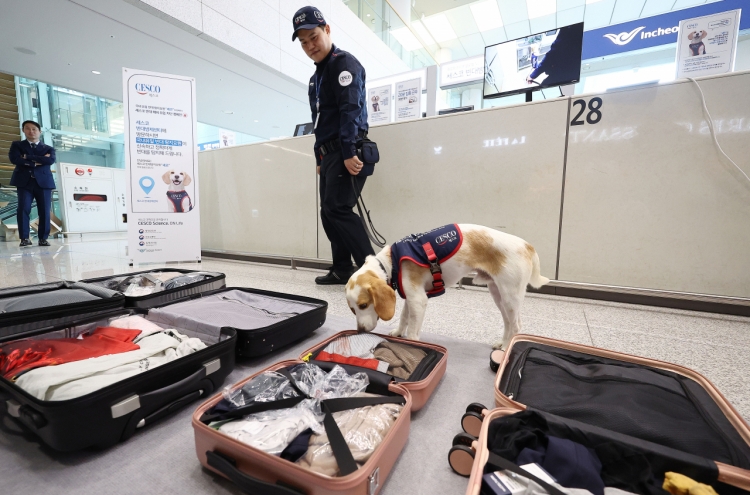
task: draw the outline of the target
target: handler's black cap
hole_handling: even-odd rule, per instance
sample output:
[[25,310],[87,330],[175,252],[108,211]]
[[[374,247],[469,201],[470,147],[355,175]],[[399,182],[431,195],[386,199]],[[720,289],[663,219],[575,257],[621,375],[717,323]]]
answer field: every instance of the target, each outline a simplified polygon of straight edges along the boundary
[[320,10],[312,6],[307,6],[298,10],[295,14],[293,20],[293,24],[294,32],[292,37],[292,41],[296,40],[297,36],[297,31],[300,29],[312,29],[318,26],[323,26],[327,24]]

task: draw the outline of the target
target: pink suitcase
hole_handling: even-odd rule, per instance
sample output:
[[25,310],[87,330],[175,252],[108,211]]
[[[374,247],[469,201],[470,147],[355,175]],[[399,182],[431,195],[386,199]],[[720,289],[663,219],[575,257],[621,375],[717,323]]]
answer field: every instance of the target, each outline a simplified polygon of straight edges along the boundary
[[[359,469],[345,476],[331,477],[308,470],[296,464],[254,448],[209,427],[201,421],[201,416],[223,399],[220,393],[199,407],[193,415],[192,422],[195,434],[196,452],[201,464],[208,469],[231,480],[244,492],[259,495],[377,495],[406,443],[409,433],[412,402],[410,393],[400,384],[390,382],[386,387],[390,393],[403,399],[403,409],[379,446],[367,461]],[[274,371],[302,363],[290,360],[275,364],[241,381],[236,385],[241,386],[256,376],[266,371]],[[376,383],[375,388],[382,386]]]
[[[552,422],[620,437],[646,448],[651,445],[667,453],[663,458],[669,460],[669,452],[675,452],[674,456],[704,464],[711,473],[703,483],[719,483],[750,491],[750,428],[735,409],[709,380],[698,373],[682,366],[587,346],[537,336],[517,335],[501,358],[494,352],[493,357],[499,364],[495,384],[495,409],[490,410],[479,404],[471,404],[461,420],[465,433],[457,435],[448,459],[455,472],[471,477],[466,494],[479,495],[490,451],[487,446],[489,424],[495,419],[526,410],[536,411]],[[665,438],[658,441],[651,437],[654,431],[662,432]],[[694,406],[699,416],[688,416]],[[714,446],[711,439],[722,439]],[[670,436],[669,431],[679,431]]]
[[[366,372],[372,381],[394,381],[398,383],[411,394],[413,412],[420,410],[425,404],[436,388],[443,376],[447,366],[448,351],[445,347],[420,341],[416,341],[379,334],[378,336],[390,341],[412,346],[425,350],[428,354],[420,365],[421,369],[417,369],[408,380],[393,377],[376,371],[354,366],[345,365],[344,368],[352,372]],[[352,330],[338,333],[327,339],[315,345],[301,354],[300,359],[305,361],[314,363],[326,369],[332,367],[333,363],[316,361],[314,357],[332,341],[343,336],[354,335],[359,332]]]

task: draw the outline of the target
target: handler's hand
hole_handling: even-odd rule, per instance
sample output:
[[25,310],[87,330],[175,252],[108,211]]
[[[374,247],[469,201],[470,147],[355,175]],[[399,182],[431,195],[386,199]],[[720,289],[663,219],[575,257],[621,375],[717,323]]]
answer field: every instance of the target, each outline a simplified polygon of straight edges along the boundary
[[350,174],[355,176],[359,174],[362,168],[363,164],[357,156],[354,156],[345,160],[344,163],[346,167]]
[[317,174],[320,175],[320,171],[321,167],[319,166],[316,167],[317,171]]

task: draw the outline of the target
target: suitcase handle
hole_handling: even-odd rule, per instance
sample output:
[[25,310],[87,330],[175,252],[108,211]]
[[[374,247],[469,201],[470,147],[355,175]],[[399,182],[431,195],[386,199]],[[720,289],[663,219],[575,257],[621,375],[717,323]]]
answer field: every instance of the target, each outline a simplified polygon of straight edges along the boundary
[[208,465],[219,472],[233,482],[242,491],[251,495],[299,495],[305,493],[291,488],[263,481],[241,472],[236,466],[235,460],[223,454],[213,451],[207,451],[206,456]]
[[159,389],[143,394],[139,396],[140,407],[130,418],[120,441],[128,440],[138,428],[154,421],[171,413],[191,400],[211,394],[214,389],[213,383],[206,378],[206,368],[202,365],[201,368],[189,376],[180,381]]

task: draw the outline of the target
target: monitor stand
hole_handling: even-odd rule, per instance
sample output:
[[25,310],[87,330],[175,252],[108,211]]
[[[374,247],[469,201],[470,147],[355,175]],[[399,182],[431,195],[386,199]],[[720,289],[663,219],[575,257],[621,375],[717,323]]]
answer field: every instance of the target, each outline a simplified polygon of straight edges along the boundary
[[531,90],[529,90],[525,92],[526,97],[525,101],[528,102],[532,102],[532,95],[533,91]]

